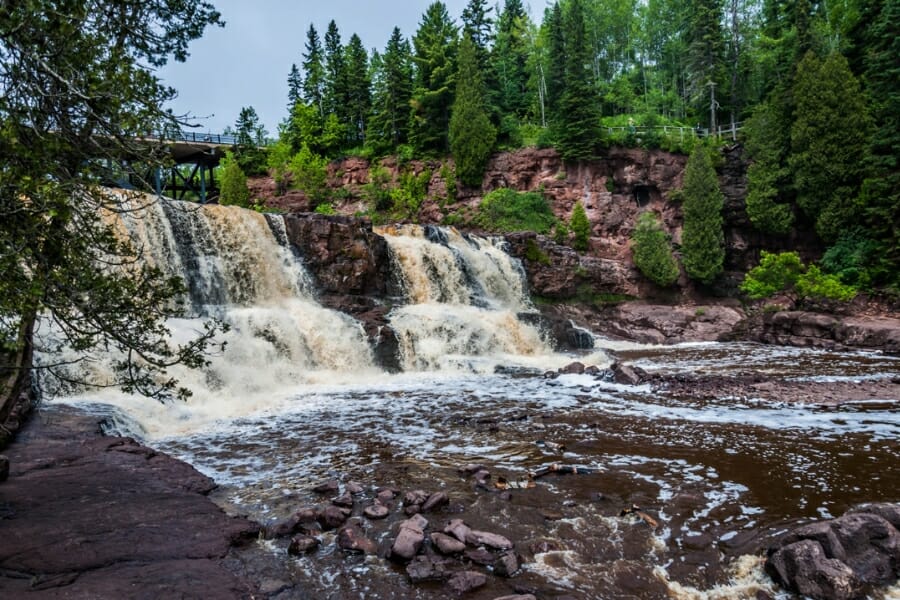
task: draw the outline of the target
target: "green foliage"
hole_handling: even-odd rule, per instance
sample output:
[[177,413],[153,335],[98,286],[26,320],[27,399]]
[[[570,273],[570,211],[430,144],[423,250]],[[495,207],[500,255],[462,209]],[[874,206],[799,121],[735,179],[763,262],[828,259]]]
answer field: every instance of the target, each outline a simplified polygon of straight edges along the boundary
[[574,235],[573,248],[580,251],[587,251],[589,239],[591,232],[591,226],[582,203],[579,200],[575,205],[569,223],[569,227]]
[[760,264],[747,273],[740,287],[741,291],[753,299],[768,298],[782,291],[791,289],[796,283],[805,268],[797,252],[785,252],[778,254],[762,251]]
[[564,245],[568,244],[570,232],[568,225],[562,221],[558,221],[555,226],[553,232],[553,236],[554,242],[560,245]]
[[469,36],[464,36],[459,52],[456,95],[453,105],[449,131],[450,148],[456,164],[456,173],[462,183],[471,186],[480,186],[486,165],[496,138],[496,131],[490,122],[484,102],[484,87],[478,63],[475,44]]
[[485,195],[478,207],[478,212],[475,218],[475,223],[487,230],[502,232],[529,231],[545,234],[551,230],[556,220],[546,200],[541,193],[533,192],[519,192],[506,188],[499,188]]
[[310,202],[310,207],[313,211],[321,204],[330,200],[330,189],[327,183],[327,169],[328,161],[312,152],[306,144],[290,161],[291,187],[304,192]]
[[266,154],[264,148],[266,132],[260,121],[255,109],[251,107],[242,107],[235,125],[235,134],[236,142],[234,148],[234,156],[243,171],[248,174],[255,175],[264,174],[266,165]]
[[868,129],[866,107],[857,81],[850,71],[846,59],[835,53],[822,61],[809,52],[799,64],[793,91],[796,105],[791,133],[792,152],[788,162],[793,172],[798,204],[808,217],[814,221],[817,233],[826,241],[834,241],[847,226],[858,222],[862,212],[855,202],[862,179]]
[[859,287],[867,287],[873,279],[872,271],[876,263],[880,248],[877,242],[867,237],[862,228],[855,228],[841,235],[833,246],[828,249],[820,261],[821,265],[825,272],[836,275],[843,283]]
[[526,240],[525,257],[528,261],[546,265],[550,265],[550,258],[537,244],[533,239]]
[[664,230],[658,218],[651,212],[644,212],[639,217],[634,231],[631,238],[634,264],[648,279],[661,286],[666,287],[671,285],[677,281],[679,274],[678,264],[672,252],[668,237]]
[[444,181],[446,192],[446,201],[450,203],[455,203],[457,199],[457,183],[456,170],[445,164],[440,168],[440,178]]
[[369,170],[369,182],[363,186],[363,194],[372,210],[377,211],[384,211],[389,209],[393,203],[393,199],[391,195],[392,185],[392,177],[390,171],[384,167],[377,165],[372,165]]
[[724,239],[722,210],[724,201],[708,149],[698,146],[691,155],[686,168],[682,193],[684,223],[682,237],[682,259],[687,275],[693,279],[706,284],[710,283],[723,271],[724,257]]
[[457,30],[443,2],[433,2],[427,9],[413,39],[415,70],[414,92],[411,102],[412,110],[412,123],[411,140],[418,151],[425,153],[445,153],[449,148],[449,118],[454,97],[456,68]]
[[344,56],[346,88],[346,104],[345,108],[347,137],[345,145],[350,147],[364,143],[366,134],[367,123],[372,106],[371,79],[369,72],[369,64],[368,55],[359,36],[353,33],[344,51]]
[[[307,33],[302,66],[306,75],[302,84],[302,97],[306,104],[312,106],[319,118],[324,118],[324,102],[326,79],[324,64],[324,53],[318,33],[311,23]],[[294,102],[292,107],[298,103]]]
[[368,124],[367,143],[386,150],[397,147],[408,142],[410,119],[410,102],[412,94],[412,62],[409,42],[403,38],[399,29],[395,26],[383,55],[373,58],[373,95],[372,112]]
[[250,194],[246,176],[232,153],[228,151],[225,156],[220,165],[220,198],[219,203],[223,205],[233,205],[240,206],[245,208],[249,206]]
[[289,168],[292,155],[290,144],[281,139],[268,149],[267,164],[270,176],[272,176],[276,186],[276,196],[282,196],[286,191],[290,181],[290,172]]
[[747,156],[753,161],[748,170],[748,192],[746,200],[746,208],[749,219],[756,228],[764,232],[783,235],[789,232],[793,224],[794,217],[791,205],[783,199],[790,180],[790,172],[785,165],[788,145],[789,120],[785,114],[784,102],[774,97],[756,107],[752,117],[748,120],[745,131]]
[[774,254],[763,251],[759,265],[747,273],[740,289],[752,299],[767,298],[781,292],[794,292],[799,299],[850,301],[856,296],[856,289],[852,286],[842,284],[838,276],[825,274],[817,265],[804,266],[796,252],[788,252]]
[[324,202],[316,206],[314,213],[324,215],[328,216],[337,214],[335,209],[332,203],[328,202]]
[[392,189],[390,193],[392,204],[392,216],[399,220],[415,220],[427,195],[428,185],[431,179],[432,173],[426,170],[417,175],[411,171],[401,173],[398,186]]

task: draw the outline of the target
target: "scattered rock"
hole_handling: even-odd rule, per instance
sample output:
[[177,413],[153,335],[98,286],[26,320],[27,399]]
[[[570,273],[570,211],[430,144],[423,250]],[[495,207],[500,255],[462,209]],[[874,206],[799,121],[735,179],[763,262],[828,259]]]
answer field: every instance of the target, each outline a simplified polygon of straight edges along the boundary
[[474,478],[479,484],[486,485],[487,480],[491,478],[490,472],[484,469],[481,469],[474,474]]
[[529,548],[532,554],[537,554],[560,550],[560,547],[557,542],[548,540],[541,540],[532,543]]
[[346,492],[351,493],[349,494],[355,495],[360,494],[364,492],[364,487],[360,484],[356,482],[351,481],[346,484],[345,488]]
[[375,504],[365,508],[362,513],[368,518],[374,520],[384,519],[389,515],[390,511],[386,506],[379,504]]
[[848,600],[855,597],[859,589],[859,583],[850,567],[838,560],[827,558],[820,544],[811,540],[803,540],[792,544],[776,551],[766,562],[766,572],[781,585],[787,589],[816,599],[841,600]]
[[339,497],[332,499],[332,504],[341,507],[352,508],[354,503],[352,496],[350,492],[346,492]]
[[493,600],[536,600],[536,597],[532,594],[518,594],[516,595],[509,595],[496,598]]
[[402,522],[397,536],[391,548],[391,557],[407,561],[411,560],[420,550],[424,541],[425,537],[423,530],[425,526],[420,526],[420,522],[413,519],[409,519],[406,521]]
[[311,489],[316,493],[322,494],[337,493],[339,490],[339,482],[336,480],[331,480],[318,484]]
[[411,526],[415,528],[420,529],[424,531],[428,526],[428,520],[420,515],[415,515],[410,518],[400,523],[399,527],[402,528],[406,526]]
[[515,573],[519,570],[519,562],[515,552],[506,552],[498,557],[494,563],[494,573],[499,576],[508,578],[513,577]]
[[454,554],[462,552],[466,547],[464,543],[444,533],[433,532],[430,537],[432,542],[442,554]]
[[437,492],[430,495],[422,507],[422,512],[430,512],[448,504],[449,504],[449,496],[444,492]]
[[453,519],[444,528],[443,532],[452,535],[460,541],[465,543],[469,534],[470,534],[471,530],[463,521],[462,519]]
[[416,505],[421,505],[425,503],[429,497],[429,493],[425,491],[421,490],[415,490],[406,493],[403,498],[403,502],[405,506]]
[[464,557],[468,560],[474,563],[485,566],[491,566],[494,564],[495,558],[493,554],[489,551],[484,549],[470,549],[465,552]]
[[480,471],[485,471],[488,469],[486,467],[480,464],[469,464],[456,469],[460,474],[468,476],[476,473]]
[[630,365],[623,364],[619,362],[615,362],[610,368],[612,376],[612,380],[616,383],[628,385],[638,385],[644,382],[649,376],[647,372],[641,368]]
[[324,529],[329,530],[336,529],[345,523],[350,514],[348,509],[335,506],[327,506],[318,516],[318,521]]
[[430,581],[441,581],[447,579],[450,573],[445,562],[426,556],[417,556],[406,566],[406,571],[412,583],[418,583]]
[[411,505],[404,508],[404,512],[407,516],[411,516],[416,515],[422,512],[422,505]]
[[559,373],[564,374],[583,374],[585,371],[585,364],[576,361],[559,369]]
[[448,581],[448,587],[454,592],[458,594],[464,594],[484,586],[487,582],[487,576],[481,573],[473,571],[462,571],[453,574]]
[[382,489],[377,492],[376,497],[377,501],[386,506],[391,506],[396,495],[394,491],[386,489]]
[[6,481],[8,478],[10,465],[9,460],[6,456],[0,454],[0,482]]
[[318,539],[307,535],[295,535],[292,539],[288,548],[288,553],[291,555],[302,555],[313,551],[317,549],[320,543]]
[[366,536],[364,532],[358,524],[354,523],[340,529],[337,538],[337,543],[340,548],[346,551],[351,552],[370,554],[377,554],[377,544]]
[[512,549],[513,545],[510,540],[498,534],[476,530],[470,530],[466,537],[466,543],[474,546],[483,545],[494,549],[503,550]]

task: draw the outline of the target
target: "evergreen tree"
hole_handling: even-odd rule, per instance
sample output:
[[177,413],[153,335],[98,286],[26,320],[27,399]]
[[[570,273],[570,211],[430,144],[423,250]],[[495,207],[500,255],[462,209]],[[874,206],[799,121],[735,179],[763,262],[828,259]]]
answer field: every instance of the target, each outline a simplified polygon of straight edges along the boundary
[[586,36],[583,6],[581,0],[572,0],[564,16],[564,31],[566,47],[565,86],[559,104],[558,118],[555,124],[557,147],[564,161],[568,162],[593,158],[600,142],[600,113],[592,83],[590,48]]
[[468,34],[464,34],[459,51],[456,96],[453,106],[449,132],[451,151],[456,164],[456,174],[461,182],[470,186],[479,186],[496,137],[496,131],[491,124],[485,104],[484,86],[478,62],[476,45]]
[[265,155],[261,147],[265,142],[266,131],[260,121],[254,107],[242,107],[235,125],[235,142],[234,149],[237,162],[245,173],[257,174],[265,172]]
[[688,161],[684,176],[683,205],[682,260],[688,277],[709,285],[723,270],[724,258],[724,241],[722,212],[724,200],[709,152],[702,144],[697,144]]
[[345,50],[345,56],[347,91],[348,136],[350,145],[360,144],[365,140],[366,124],[371,108],[371,81],[369,73],[368,55],[358,35],[353,34]]
[[569,224],[569,228],[574,236],[573,248],[580,251],[586,251],[589,246],[589,240],[591,232],[591,227],[586,212],[582,203],[579,201],[575,203]]
[[455,85],[457,41],[457,29],[442,2],[434,2],[428,8],[413,39],[415,51],[415,86],[411,103],[413,120],[411,136],[413,142],[420,152],[445,152],[449,150],[448,130]]
[[462,13],[463,29],[463,34],[469,36],[475,45],[479,69],[484,76],[490,67],[490,48],[494,38],[493,31],[493,19],[489,16],[493,9],[487,6],[487,0],[470,0]]
[[233,205],[245,207],[249,206],[250,195],[250,191],[247,185],[247,180],[246,176],[232,152],[228,151],[220,164],[220,196],[219,203],[222,205]]
[[856,223],[862,212],[855,203],[863,173],[864,159],[867,144],[868,122],[864,100],[857,81],[850,71],[846,59],[835,53],[822,61],[809,52],[798,66],[793,94],[796,105],[791,133],[791,153],[789,163],[793,173],[798,205],[815,224],[817,233],[826,241],[835,241],[842,230]]
[[672,252],[668,237],[663,229],[659,219],[651,212],[644,212],[638,218],[635,229],[631,237],[633,260],[636,267],[640,270],[642,274],[655,283],[664,287],[670,286],[677,281],[679,274],[678,264]]
[[373,109],[369,122],[369,131],[366,142],[378,143],[390,149],[408,141],[410,112],[410,101],[412,93],[412,75],[411,52],[408,40],[404,39],[399,29],[395,27],[375,70]]
[[491,60],[494,70],[497,89],[498,106],[503,117],[511,119],[512,123],[504,128],[510,129],[517,120],[525,117],[531,107],[531,99],[528,88],[529,74],[527,70],[529,47],[528,37],[530,22],[521,0],[505,0],[504,8],[499,17],[497,24],[496,42],[493,49]]
[[324,39],[324,71],[325,75],[324,88],[324,115],[335,114],[338,118],[339,122],[345,124],[349,121],[346,104],[347,98],[347,74],[344,57],[344,51],[339,30],[337,25],[333,19],[329,24]]
[[302,77],[296,64],[292,64],[288,79],[288,108],[289,112],[297,102],[303,100]]
[[302,95],[307,104],[315,107],[320,117],[324,118],[325,112],[325,72],[323,51],[318,33],[315,27],[311,24],[307,33],[304,58],[302,65],[305,76],[302,86]]
[[746,209],[749,219],[757,229],[764,232],[783,235],[789,232],[793,224],[794,215],[789,200],[785,194],[790,182],[790,172],[786,165],[787,147],[789,143],[789,120],[784,112],[776,94],[771,99],[757,106],[751,118],[747,121],[744,131],[747,156],[752,160],[747,173],[748,188],[746,200]]
[[546,90],[547,90],[546,99],[547,112],[551,123],[557,123],[560,119],[560,110],[561,100],[565,87],[566,58],[565,41],[563,30],[563,15],[559,2],[555,2],[553,6],[547,10],[544,23],[545,34],[547,39]]
[[721,105],[725,96],[726,87],[724,81],[725,42],[722,27],[723,14],[722,0],[690,0],[690,17],[686,31],[687,41],[687,65],[689,76],[689,90],[691,101],[697,115],[704,122],[709,122],[711,101],[710,84],[714,84],[718,93],[717,100]]

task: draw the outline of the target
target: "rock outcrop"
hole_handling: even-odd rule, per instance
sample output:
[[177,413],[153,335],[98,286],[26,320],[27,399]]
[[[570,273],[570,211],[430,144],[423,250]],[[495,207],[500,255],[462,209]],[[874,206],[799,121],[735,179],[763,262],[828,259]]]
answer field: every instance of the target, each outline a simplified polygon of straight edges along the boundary
[[846,349],[850,348],[877,349],[892,353],[900,353],[900,319],[887,317],[861,316],[846,316],[799,311],[782,311],[762,314],[744,324],[735,332],[734,337],[773,344],[814,347],[830,349]]
[[870,588],[892,584],[900,577],[900,504],[874,504],[855,508],[836,519],[810,524],[791,531],[774,547],[769,549],[765,570],[778,584],[790,591],[818,600],[849,600],[862,597]]

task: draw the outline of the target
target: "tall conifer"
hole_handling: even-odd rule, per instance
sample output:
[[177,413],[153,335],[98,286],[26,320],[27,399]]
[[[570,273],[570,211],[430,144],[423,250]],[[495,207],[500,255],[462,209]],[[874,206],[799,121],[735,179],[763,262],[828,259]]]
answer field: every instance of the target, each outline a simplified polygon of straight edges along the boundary
[[592,85],[593,77],[590,67],[592,63],[585,27],[583,6],[581,0],[572,0],[564,14],[564,30],[566,49],[565,75],[564,80],[565,86],[559,103],[558,118],[555,126],[558,150],[566,162],[589,159],[594,157],[600,141],[600,114],[597,97]]
[[457,178],[466,185],[477,186],[481,184],[485,167],[496,138],[496,131],[490,122],[486,105],[482,76],[479,68],[476,45],[468,34],[464,34],[459,50],[456,94],[450,124],[450,148],[456,164]]
[[724,263],[724,240],[722,211],[724,200],[709,152],[702,144],[697,144],[689,159],[684,175],[682,253],[684,267],[689,277],[697,281],[709,284],[722,272]]

